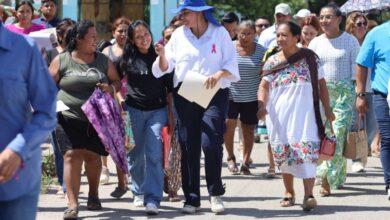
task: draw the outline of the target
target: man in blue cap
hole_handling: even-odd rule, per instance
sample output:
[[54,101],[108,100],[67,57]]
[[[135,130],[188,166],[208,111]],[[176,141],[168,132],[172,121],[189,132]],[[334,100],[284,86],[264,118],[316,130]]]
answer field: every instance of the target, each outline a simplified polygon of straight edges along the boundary
[[205,156],[205,165],[207,188],[210,196],[211,210],[215,213],[221,213],[225,210],[221,196],[226,192],[221,179],[224,124],[226,119],[228,100],[228,88],[231,83],[240,80],[235,48],[227,31],[216,20],[212,15],[213,7],[206,5],[204,0],[185,0],[174,12],[179,14],[180,18],[183,22],[183,26],[176,29],[166,47],[160,44],[156,45],[156,51],[159,55],[152,68],[153,73],[156,77],[160,77],[175,70],[174,74],[174,87],[178,88],[185,77],[194,74],[199,74],[205,77],[204,84],[207,90],[214,88],[218,83],[220,88],[213,97],[208,106],[204,108],[180,95],[175,93],[175,104],[178,121],[178,134],[182,152],[182,186],[186,200],[182,212],[187,213],[194,213],[200,208],[200,157],[202,148]]

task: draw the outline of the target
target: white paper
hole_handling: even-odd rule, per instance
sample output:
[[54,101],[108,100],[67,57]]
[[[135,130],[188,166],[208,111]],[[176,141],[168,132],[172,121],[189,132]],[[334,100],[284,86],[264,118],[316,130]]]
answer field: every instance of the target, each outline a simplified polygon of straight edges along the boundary
[[69,107],[64,104],[63,101],[59,100],[57,101],[56,112],[60,112],[64,111],[69,110]]
[[151,0],[150,3],[152,5],[158,5],[159,4],[159,0]]
[[39,31],[32,32],[28,35],[36,42],[39,49],[42,50],[42,48],[45,48],[47,50],[49,50],[53,48],[53,44],[57,43],[55,31],[55,28],[49,28],[51,29],[46,29]]
[[196,73],[192,72],[188,72],[190,73],[187,73],[179,90],[178,93],[180,95],[187,99],[189,101],[194,102],[198,104],[204,108],[208,108],[207,107],[214,96],[220,88],[219,82],[213,89],[206,89],[204,83],[207,79],[209,77]]

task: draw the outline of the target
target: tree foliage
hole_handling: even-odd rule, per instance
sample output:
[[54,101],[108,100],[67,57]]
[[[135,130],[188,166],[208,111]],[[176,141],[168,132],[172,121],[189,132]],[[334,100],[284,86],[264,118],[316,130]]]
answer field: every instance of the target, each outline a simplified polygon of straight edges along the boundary
[[271,20],[273,19],[274,9],[277,4],[284,2],[289,4],[292,9],[292,12],[295,13],[299,10],[303,8],[309,8],[313,13],[318,13],[320,8],[325,5],[329,2],[334,1],[340,6],[346,2],[346,0],[208,0],[207,2],[208,4],[216,7],[217,11],[217,15],[221,16],[223,13],[231,11],[235,12],[240,14],[243,19],[255,19],[259,17],[266,17]]
[[207,0],[208,4],[216,7],[217,11],[217,15],[220,15],[226,12],[232,11],[240,14],[243,19],[255,19],[259,17],[266,17],[269,19],[273,19],[274,9],[276,5],[282,2],[288,2],[293,11],[293,13],[302,8],[307,8],[307,4],[306,4],[305,0],[291,0],[287,1],[279,0]]

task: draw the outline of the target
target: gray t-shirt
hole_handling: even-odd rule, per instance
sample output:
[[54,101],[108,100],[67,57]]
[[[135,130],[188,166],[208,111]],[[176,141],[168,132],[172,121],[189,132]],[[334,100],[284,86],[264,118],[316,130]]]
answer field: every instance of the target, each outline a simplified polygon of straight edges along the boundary
[[76,63],[71,57],[70,52],[60,53],[60,77],[59,86],[60,90],[58,94],[58,100],[64,101],[62,102],[71,109],[61,112],[64,116],[85,121],[87,121],[87,119],[80,107],[85,103],[95,90],[97,82],[108,82],[107,76],[108,68],[108,58],[103,54],[99,52],[96,52],[96,59],[92,63],[86,64],[82,64]]

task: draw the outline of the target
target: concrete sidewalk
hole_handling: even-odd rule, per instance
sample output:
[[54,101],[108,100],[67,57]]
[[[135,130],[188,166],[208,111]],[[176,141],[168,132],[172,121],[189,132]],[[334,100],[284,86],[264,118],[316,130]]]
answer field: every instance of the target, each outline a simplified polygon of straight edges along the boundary
[[[350,169],[351,161],[348,161],[348,175],[346,184],[342,189],[332,191],[332,197],[322,198],[318,195],[319,187],[315,187],[315,196],[319,205],[315,210],[309,213],[304,213],[300,207],[303,197],[303,185],[301,180],[296,179],[295,186],[297,199],[296,200],[297,205],[289,208],[280,207],[279,202],[283,193],[283,184],[279,174],[276,179],[267,179],[263,176],[267,170],[266,157],[266,143],[255,144],[252,155],[254,161],[253,176],[233,176],[228,173],[225,162],[223,170],[223,180],[226,185],[226,193],[223,198],[227,209],[224,215],[215,215],[211,213],[205,186],[204,171],[202,167],[202,210],[194,215],[185,215],[179,212],[183,202],[162,202],[159,216],[146,216],[143,208],[135,208],[132,204],[131,192],[129,192],[120,200],[112,199],[109,195],[116,186],[116,179],[115,174],[111,172],[110,185],[100,186],[100,194],[103,210],[99,211],[87,211],[86,206],[88,191],[87,179],[83,175],[80,199],[80,210],[79,215],[81,219],[183,219],[248,219],[267,218],[280,219],[352,219],[390,220],[390,201],[386,200],[383,181],[383,174],[379,158],[369,157],[366,172],[359,174],[351,174]],[[49,190],[49,192],[40,196],[39,209],[37,220],[51,220],[62,219],[63,212],[66,208],[65,200],[55,195],[56,190]],[[110,172],[116,171],[111,161],[110,166]]]

